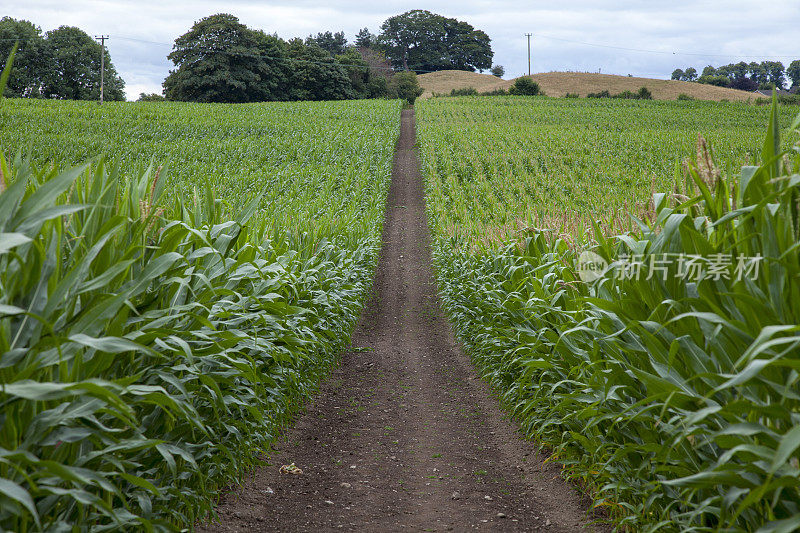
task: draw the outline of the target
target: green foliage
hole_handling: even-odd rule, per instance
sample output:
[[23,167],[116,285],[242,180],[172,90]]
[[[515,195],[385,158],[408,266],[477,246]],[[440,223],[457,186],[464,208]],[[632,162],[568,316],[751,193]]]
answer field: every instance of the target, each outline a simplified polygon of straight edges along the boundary
[[[681,78],[674,77],[681,70],[677,69],[673,74],[673,78],[688,81],[697,81],[701,83],[750,91],[769,86],[783,89],[787,76],[790,80],[794,80],[793,75],[800,76],[800,60],[791,63],[788,70],[780,61],[747,62],[742,61],[738,63],[725,65],[716,68],[708,64],[702,71],[702,75],[698,78],[695,68],[688,68]],[[797,63],[796,68],[792,70],[792,65]]]
[[477,90],[471,86],[467,88],[457,89],[452,89],[449,96],[476,96],[479,94]]
[[677,101],[692,101],[696,100],[696,98],[692,96],[688,95],[684,93],[680,93],[677,98]]
[[586,98],[608,98],[634,100],[652,100],[652,94],[650,90],[645,87],[641,87],[637,92],[626,90],[620,93],[612,95],[607,89],[596,93],[588,93]]
[[0,101],[4,95],[8,85],[8,81],[12,71],[15,57],[18,50],[18,43],[15,43],[12,48],[8,56],[4,67],[0,76]]
[[488,35],[480,30],[476,30],[468,23],[418,9],[388,18],[381,26],[381,33],[378,37],[379,45],[397,69],[427,72],[450,69],[471,71],[489,69],[492,65],[493,54]]
[[151,94],[144,93],[140,93],[139,98],[136,100],[139,102],[152,102],[163,101],[166,99],[163,95],[156,93],[149,93]]
[[800,88],[800,60],[794,60],[789,65],[786,70],[786,76],[792,81],[791,88]]
[[391,80],[391,91],[399,98],[406,101],[409,105],[413,105],[417,97],[421,95],[423,90],[419,85],[416,74],[412,71],[403,71],[394,75]]
[[[14,43],[19,43],[14,65],[10,73],[6,97],[41,97],[78,100],[98,100],[100,92],[101,45],[79,28],[63,26],[42,35],[40,28],[25,20],[16,20],[10,17],[3,17],[0,21],[0,57],[7,58]],[[109,100],[124,100],[124,83],[113,66],[109,53],[105,50],[105,76],[104,99]]]
[[121,101],[125,99],[124,82],[116,72],[107,49],[103,50],[100,44],[83,31],[75,27],[62,26],[57,29],[47,32],[47,42],[52,54],[52,67],[45,72],[43,95],[49,98],[79,100],[99,100],[100,90],[101,52],[105,54],[104,99]]
[[309,35],[306,39],[305,44],[310,46],[314,45],[326,51],[332,57],[346,53],[348,49],[347,44],[347,39],[342,31],[334,33],[328,31],[324,32],[320,32],[315,36]]
[[[493,149],[476,158],[466,147],[487,142],[470,127],[448,125],[448,131],[462,131],[469,144],[449,136],[450,147],[437,136],[436,109],[452,102],[426,101],[423,107],[422,150],[429,197],[428,211],[435,238],[435,260],[444,305],[460,338],[528,435],[549,446],[571,477],[587,485],[597,507],[606,509],[621,529],[637,531],[791,531],[797,529],[800,503],[798,361],[800,350],[800,261],[797,254],[800,157],[796,147],[781,153],[779,137],[780,109],[773,108],[759,167],[744,167],[739,175],[720,176],[703,142],[696,151],[700,160],[653,198],[651,222],[638,220],[631,231],[616,239],[604,231],[604,222],[568,236],[568,217],[550,219],[548,224],[530,223],[526,238],[511,246],[470,253],[469,241],[454,235],[455,190],[444,188],[444,174],[459,174],[452,164],[431,154],[451,150],[482,165],[480,177],[458,176],[460,194],[471,199],[464,225],[486,218],[482,192],[500,184],[486,181],[488,154],[510,152]],[[668,265],[667,276],[628,278],[616,275],[623,255],[640,254],[643,265],[664,253],[713,254],[763,258],[760,276],[703,276],[693,283],[677,277],[678,260]],[[581,246],[589,246],[613,267],[594,283],[580,282],[576,262]],[[711,130],[727,114],[730,129],[732,105],[716,111],[698,102],[692,110],[705,117]],[[670,160],[682,154],[650,138],[647,148],[627,146],[641,154],[658,150]],[[528,138],[524,129],[509,130],[513,122],[504,122],[503,132],[516,131],[512,144]],[[520,170],[502,172],[504,179],[517,174],[520,185],[533,179]],[[735,162],[731,146],[717,143],[717,153]],[[517,212],[507,203],[486,206],[494,210]],[[671,124],[670,114],[658,113],[656,124]],[[761,119],[743,106],[735,112]],[[595,161],[610,162],[594,149]],[[517,148],[516,159],[531,151]],[[539,136],[550,137],[536,125]],[[532,196],[544,189],[523,192]]]
[[208,102],[251,102],[281,99],[288,74],[283,55],[282,43],[278,39],[248,28],[233,15],[217,14],[202,19],[194,24],[190,30],[176,39],[172,52],[167,56],[176,66],[164,81],[166,99],[181,101]]
[[298,38],[287,42],[258,30],[253,30],[240,23],[236,17],[226,14],[217,14],[198,21],[188,32],[177,39],[173,50],[168,57],[177,65],[164,82],[166,98],[172,100],[202,102],[244,102],[310,100],[333,100],[386,97],[388,92],[386,80],[387,73],[376,73],[382,59],[373,54],[346,47],[345,34],[327,32],[308,37],[305,42]]
[[360,29],[356,35],[355,46],[359,48],[373,48],[377,46],[377,36],[371,33],[367,27]]
[[[5,101],[0,111],[0,145],[10,154],[31,148],[30,155],[39,167],[58,161],[61,165],[76,164],[103,153],[112,154],[116,163],[130,165],[152,160],[170,162],[168,189],[191,204],[197,188],[208,184],[233,212],[257,191],[264,190],[261,206],[263,216],[277,228],[294,228],[297,233],[326,235],[332,233],[343,239],[363,231],[358,214],[366,207],[363,199],[374,183],[381,183],[390,173],[399,102],[378,100],[366,101],[246,104],[242,105],[210,104],[202,105],[171,102],[141,104],[113,102],[103,106],[87,102],[61,102],[17,99]],[[353,131],[362,132],[357,143],[352,142]],[[295,203],[289,208],[284,207],[288,197]]]
[[501,79],[504,74],[505,74],[505,70],[503,66],[501,65],[494,65],[490,70],[491,74]]
[[[514,240],[527,228],[568,219],[569,224],[584,217],[621,222],[614,227],[619,233],[628,229],[628,214],[644,212],[652,191],[670,189],[677,164],[696,153],[697,132],[703,131],[722,158],[720,163],[729,171],[754,162],[762,150],[758,140],[762,124],[769,119],[769,108],[739,103],[648,101],[547,98],[532,106],[522,98],[501,97],[437,98],[418,103],[416,113],[420,153],[428,189],[428,210],[435,219],[434,228],[446,229],[446,237],[456,236],[475,248]],[[778,110],[782,126],[788,126],[797,110],[785,106]]]
[[[800,94],[779,94],[781,95],[776,95],[776,99],[779,104],[786,105],[800,105]],[[766,98],[758,98],[754,101],[758,105],[767,105],[772,103],[772,99]]]
[[322,49],[314,45],[310,46],[305,45],[300,39],[292,39],[287,45],[286,52],[290,69],[284,96],[290,100],[339,100],[356,98],[357,94],[348,74],[348,70]]
[[568,93],[570,92],[566,93],[565,98],[578,98],[581,96],[577,93]]
[[[12,119],[21,113],[36,139],[35,152],[63,154],[62,159],[40,166],[18,156],[10,165],[0,156],[0,401],[4,404],[0,429],[0,486],[3,492],[0,526],[3,530],[171,530],[191,526],[208,512],[222,489],[252,467],[333,362],[347,340],[368,288],[380,245],[381,225],[399,119],[399,102],[276,104],[256,106],[210,106],[165,103],[103,105],[13,100],[2,106],[3,147],[28,146]],[[151,167],[127,175],[102,160],[72,168],[67,163],[81,152],[69,135],[95,135],[117,159],[135,167],[155,154],[145,135],[158,123],[168,127],[152,135],[162,145],[175,141],[162,135],[174,127],[173,138],[187,143],[170,149],[188,151],[188,160],[210,153],[205,162],[172,177]],[[240,173],[247,134],[274,164],[261,168],[256,179],[244,180],[244,190],[225,187],[224,175]],[[127,121],[130,128],[115,138],[105,135]],[[222,181],[221,199],[203,184]],[[187,202],[175,191],[192,190]]]
[[520,77],[515,80],[514,84],[510,87],[508,93],[514,95],[529,96],[544,95],[540,88],[539,84],[531,79],[530,77]]
[[18,47],[14,63],[6,90],[5,97],[41,97],[44,84],[43,77],[50,67],[51,51],[39,27],[26,20],[17,20],[10,17],[3,17],[0,21],[0,58],[8,58],[13,46],[17,43]]

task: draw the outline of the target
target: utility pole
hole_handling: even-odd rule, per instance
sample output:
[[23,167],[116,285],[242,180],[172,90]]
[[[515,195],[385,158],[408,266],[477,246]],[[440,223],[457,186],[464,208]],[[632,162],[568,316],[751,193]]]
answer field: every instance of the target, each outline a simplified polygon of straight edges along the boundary
[[532,33],[526,33],[528,46],[528,76],[531,76],[531,60],[530,43],[530,39],[532,35]]
[[95,36],[95,40],[100,40],[101,44],[101,76],[100,99],[100,104],[102,105],[104,98],[104,70],[105,44],[105,40],[110,37],[107,35],[101,35],[99,36]]

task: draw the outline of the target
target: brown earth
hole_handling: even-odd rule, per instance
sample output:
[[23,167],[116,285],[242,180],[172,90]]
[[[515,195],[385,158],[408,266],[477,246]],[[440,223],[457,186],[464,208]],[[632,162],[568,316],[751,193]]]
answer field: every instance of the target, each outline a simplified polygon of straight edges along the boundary
[[[600,530],[587,524],[588,501],[560,477],[560,467],[547,462],[532,443],[522,440],[455,340],[439,307],[430,258],[429,235],[425,214],[424,189],[414,145],[414,111],[404,109],[384,227],[382,252],[371,297],[353,337],[353,347],[323,386],[318,396],[269,459],[271,464],[255,472],[245,484],[225,497],[218,508],[219,520],[199,527],[200,532],[289,531],[465,531],[469,530],[574,532]],[[278,473],[281,466],[293,463],[304,472],[298,475]]]
[[[606,90],[613,94],[628,91],[637,92],[641,86],[647,87],[652,93],[654,99],[674,100],[682,93],[700,100],[713,100],[746,101],[755,98],[750,92],[684,81],[666,80],[592,73],[563,72],[536,73],[532,77],[548,96],[561,97],[573,92],[584,98],[588,93]],[[515,80],[504,80],[491,75],[465,71],[447,70],[417,76],[424,91],[422,97],[431,97],[432,93],[449,94],[452,89],[474,88],[480,92],[509,88]]]

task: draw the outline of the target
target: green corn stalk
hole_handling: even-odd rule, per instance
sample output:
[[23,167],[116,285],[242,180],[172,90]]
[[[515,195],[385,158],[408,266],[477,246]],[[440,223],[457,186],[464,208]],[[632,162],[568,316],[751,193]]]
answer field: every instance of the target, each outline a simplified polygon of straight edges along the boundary
[[[650,531],[792,531],[800,527],[800,397],[797,393],[800,346],[800,273],[798,201],[800,197],[800,149],[779,140],[781,111],[773,104],[759,166],[744,167],[740,173],[716,173],[705,152],[673,189],[684,192],[653,195],[653,223],[637,220],[634,231],[615,237],[598,223],[586,240],[533,227],[521,243],[470,252],[472,236],[447,238],[438,176],[428,174],[429,218],[436,234],[435,260],[444,307],[482,373],[501,390],[503,403],[512,411],[528,435],[549,446],[569,477],[581,481],[619,529]],[[705,277],[695,284],[675,277],[677,265],[671,264],[668,279],[617,279],[613,270],[592,284],[579,281],[576,264],[581,246],[587,246],[613,264],[623,254],[642,253],[644,262],[663,253],[762,255],[762,274],[756,279],[716,279]],[[800,116],[788,131],[787,138],[796,141]]]

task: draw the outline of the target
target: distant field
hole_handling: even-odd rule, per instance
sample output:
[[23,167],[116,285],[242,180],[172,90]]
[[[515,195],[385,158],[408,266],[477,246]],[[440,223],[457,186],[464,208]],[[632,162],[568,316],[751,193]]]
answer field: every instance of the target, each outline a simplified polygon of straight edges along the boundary
[[[666,100],[674,100],[683,93],[699,100],[713,100],[746,101],[753,98],[751,93],[736,90],[689,82],[589,73],[551,72],[532,75],[534,79],[548,96],[560,97],[570,93],[576,93],[583,97],[589,93],[607,90],[613,94],[625,91],[636,91],[644,85],[652,92],[655,99]],[[429,97],[434,93],[449,93],[453,89],[460,89],[472,87],[481,92],[510,87],[514,80],[503,80],[491,75],[465,71],[448,70],[420,75],[418,79],[424,90],[423,97]]]
[[209,183],[217,197],[230,204],[234,213],[247,199],[264,189],[263,212],[277,228],[298,228],[314,221],[316,231],[335,223],[335,234],[354,234],[344,213],[365,209],[378,184],[385,184],[390,172],[399,114],[399,102],[386,100],[241,104],[136,103],[112,102],[99,106],[94,102],[7,99],[0,108],[0,149],[8,158],[20,151],[39,164],[77,164],[101,155],[128,170],[145,166],[152,161],[169,166],[170,188],[188,198]]
[[[679,163],[695,154],[698,132],[709,140],[720,166],[736,171],[743,164],[753,163],[761,149],[764,126],[768,118],[769,107],[729,103],[563,99],[492,96],[426,99],[417,106],[418,126],[424,174],[427,181],[429,210],[435,222],[433,233],[464,236],[473,242],[493,243],[510,237],[517,229],[541,223],[541,218],[586,219],[592,213],[604,218],[620,211],[636,212],[648,202],[651,189],[670,190]],[[782,108],[782,123],[787,126],[794,115],[794,109]]]

